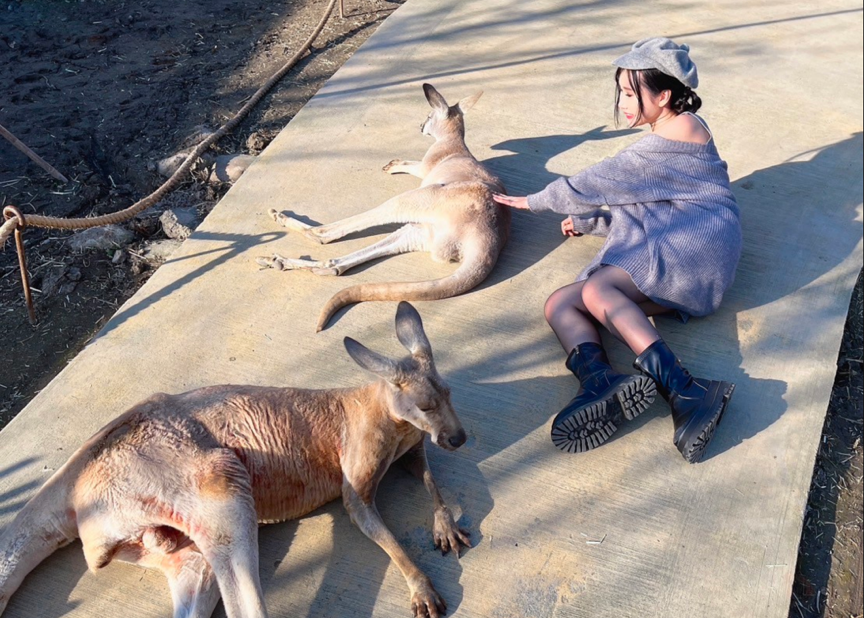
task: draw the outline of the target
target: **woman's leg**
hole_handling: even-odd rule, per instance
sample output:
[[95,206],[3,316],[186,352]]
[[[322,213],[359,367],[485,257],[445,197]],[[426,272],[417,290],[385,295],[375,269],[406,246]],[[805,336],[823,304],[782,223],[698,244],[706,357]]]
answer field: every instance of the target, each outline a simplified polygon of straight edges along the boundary
[[[581,300],[592,316],[628,345],[638,356],[634,365],[656,384],[660,393],[670,403],[675,428],[674,443],[688,462],[695,463],[702,458],[718,424],[727,407],[735,386],[728,382],[695,378],[681,366],[680,362],[662,339],[647,317],[669,310],[650,301],[639,291],[626,271],[612,266],[605,266],[590,276],[581,290]],[[570,429],[570,434],[580,435],[584,430],[585,423],[573,422],[562,429]]]
[[580,388],[576,395],[554,419],[551,434],[554,445],[568,452],[582,452],[596,447],[608,440],[624,421],[635,417],[646,409],[653,400],[656,389],[652,380],[646,376],[618,374],[611,366],[601,345],[596,323],[584,301],[584,291],[590,280],[562,287],[550,296],[545,307],[546,318],[568,355],[566,365],[580,380]]
[[589,277],[581,290],[581,301],[591,316],[610,331],[614,335],[628,345],[635,354],[640,354],[653,343],[661,338],[648,317],[668,312],[669,309],[651,301],[638,289],[628,273],[622,269],[614,266],[604,266]]
[[565,286],[552,293],[547,300],[544,309],[546,319],[564,349],[568,354],[580,344],[590,342],[599,344],[601,340],[595,321],[582,300],[582,289],[585,283],[584,281]]

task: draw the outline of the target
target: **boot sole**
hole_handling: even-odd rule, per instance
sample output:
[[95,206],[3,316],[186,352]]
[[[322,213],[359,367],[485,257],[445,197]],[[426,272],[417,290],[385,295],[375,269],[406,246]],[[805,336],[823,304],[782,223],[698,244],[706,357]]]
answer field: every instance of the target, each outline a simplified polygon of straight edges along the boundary
[[718,404],[702,421],[703,425],[700,431],[696,432],[695,438],[685,441],[683,446],[679,446],[679,450],[684,458],[690,463],[698,463],[702,459],[709,444],[727,408],[735,388],[735,384],[724,382],[720,386],[722,386],[723,394]]
[[605,443],[626,420],[633,420],[650,406],[657,394],[656,385],[650,377],[639,375],[632,375],[624,382],[612,387],[593,403],[585,406],[562,410],[553,421],[551,432],[552,441],[558,449],[570,453],[576,453],[589,451]]

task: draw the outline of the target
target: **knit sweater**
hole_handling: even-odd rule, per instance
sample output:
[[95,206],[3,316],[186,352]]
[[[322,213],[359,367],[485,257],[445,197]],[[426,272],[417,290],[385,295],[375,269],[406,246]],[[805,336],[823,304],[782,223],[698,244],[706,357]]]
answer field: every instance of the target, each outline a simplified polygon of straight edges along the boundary
[[725,291],[732,282],[740,255],[742,242],[738,207],[730,186],[726,163],[720,158],[712,139],[706,144],[680,142],[649,134],[617,154],[569,178],[559,178],[540,192],[527,196],[531,211],[550,211],[570,215],[576,232],[607,237],[605,244],[576,280],[583,281],[603,265],[614,265],[628,272],[641,292],[658,304],[678,311],[683,317],[708,315],[717,309]]

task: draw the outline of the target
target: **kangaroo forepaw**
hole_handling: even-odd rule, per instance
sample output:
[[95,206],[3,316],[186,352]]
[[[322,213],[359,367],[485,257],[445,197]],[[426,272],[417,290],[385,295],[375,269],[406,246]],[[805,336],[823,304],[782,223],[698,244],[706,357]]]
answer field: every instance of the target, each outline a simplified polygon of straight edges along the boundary
[[452,549],[458,557],[463,547],[470,548],[471,544],[468,532],[458,527],[450,511],[446,507],[435,512],[433,527],[433,535],[435,547],[439,549],[444,556]]
[[413,614],[414,618],[438,618],[443,617],[446,613],[446,604],[434,588],[427,578],[425,581],[416,586],[412,586],[412,594],[411,601]]

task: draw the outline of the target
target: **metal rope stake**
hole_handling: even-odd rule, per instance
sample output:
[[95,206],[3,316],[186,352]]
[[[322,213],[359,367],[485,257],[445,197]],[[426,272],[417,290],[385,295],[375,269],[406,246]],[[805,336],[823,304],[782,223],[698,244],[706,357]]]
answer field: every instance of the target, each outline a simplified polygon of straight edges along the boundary
[[23,231],[26,226],[26,221],[23,215],[17,207],[11,205],[4,208],[3,212],[5,220],[17,219],[14,232],[19,265],[24,293],[31,325],[35,325],[37,321],[33,304],[28,272],[26,266],[26,260],[23,241]]

